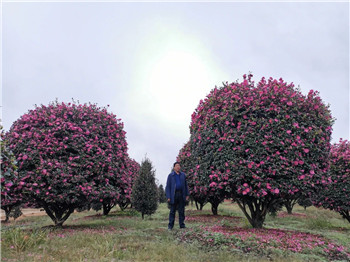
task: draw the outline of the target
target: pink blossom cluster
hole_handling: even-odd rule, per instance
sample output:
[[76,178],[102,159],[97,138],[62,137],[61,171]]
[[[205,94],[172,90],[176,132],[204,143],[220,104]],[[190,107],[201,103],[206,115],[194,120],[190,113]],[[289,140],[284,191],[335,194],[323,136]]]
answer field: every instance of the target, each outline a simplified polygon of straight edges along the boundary
[[140,164],[133,159],[129,158],[127,158],[126,163],[127,168],[123,171],[126,173],[123,177],[124,177],[118,187],[123,189],[120,193],[119,197],[117,199],[117,204],[122,208],[124,208],[131,203],[131,198],[132,188],[133,186],[140,169]]
[[216,216],[211,215],[207,214],[202,214],[202,211],[198,211],[190,210],[186,212],[186,221],[189,222],[201,223],[205,224],[209,223],[212,224],[216,224],[222,222],[228,222],[236,224],[238,222],[240,222],[242,218],[241,217],[231,216],[220,215]]
[[129,172],[126,172],[128,159],[127,146],[123,124],[114,114],[108,112],[106,108],[101,108],[94,104],[61,103],[57,102],[47,105],[38,106],[15,121],[6,136],[10,149],[14,154],[17,160],[19,177],[18,189],[22,191],[28,201],[34,202],[46,209],[56,210],[76,208],[91,202],[99,202],[110,203],[124,195],[129,193],[130,188],[122,188],[121,185],[129,185]]

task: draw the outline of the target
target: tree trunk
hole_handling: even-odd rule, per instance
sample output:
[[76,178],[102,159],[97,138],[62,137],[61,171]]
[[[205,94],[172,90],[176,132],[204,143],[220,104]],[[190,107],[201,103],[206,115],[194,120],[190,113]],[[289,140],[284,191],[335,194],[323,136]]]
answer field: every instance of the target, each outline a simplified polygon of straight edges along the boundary
[[288,214],[292,214],[293,207],[291,206],[290,202],[286,202],[285,205],[285,206],[287,210]]
[[297,199],[287,199],[284,203],[285,206],[287,210],[288,214],[292,214],[292,211],[294,206],[297,202]]
[[4,209],[6,217],[4,223],[5,221],[5,223],[9,221],[9,219],[12,207],[5,207],[5,209]]
[[142,211],[142,219],[144,219],[144,213]]
[[[276,201],[274,200],[267,202],[256,200],[240,200],[236,199],[236,201],[242,211],[245,215],[249,222],[252,226],[254,228],[258,228],[258,229],[262,228],[268,211],[270,206],[272,206]],[[248,214],[248,210],[249,210],[250,214]]]
[[218,209],[219,203],[215,202],[211,203],[211,208],[213,215],[218,215]]
[[294,208],[290,205],[291,204],[287,202],[285,205],[286,208],[289,215],[290,214],[291,216],[293,209]]
[[107,216],[112,208],[114,207],[114,205],[108,204],[103,203],[103,215]]
[[50,218],[51,218],[54,223],[56,227],[62,227],[63,225],[63,224],[74,211],[74,207],[73,206],[65,207],[49,206],[45,203],[43,203],[43,207],[46,212]]
[[128,207],[129,203],[118,203],[119,206],[122,211],[123,211]]
[[346,210],[339,212],[342,216],[342,217],[348,221],[350,224],[350,211],[344,211]]

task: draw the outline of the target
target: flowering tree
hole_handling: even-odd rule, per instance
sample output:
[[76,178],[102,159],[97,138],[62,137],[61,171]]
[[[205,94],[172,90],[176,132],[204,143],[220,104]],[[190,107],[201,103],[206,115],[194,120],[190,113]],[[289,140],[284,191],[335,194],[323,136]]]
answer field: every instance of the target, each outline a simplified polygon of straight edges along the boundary
[[125,170],[126,174],[124,175],[124,179],[122,179],[122,183],[118,187],[121,188],[121,192],[117,197],[117,203],[122,210],[124,210],[130,203],[131,205],[131,199],[132,189],[135,181],[140,169],[140,164],[133,159],[129,158],[127,158],[127,167]]
[[[203,207],[208,201],[211,205],[211,209],[214,216],[218,214],[218,207],[221,202],[225,199],[227,195],[226,188],[220,185],[216,186],[218,182],[225,175],[220,172],[215,172],[213,166],[207,166],[206,168],[212,172],[209,176],[202,176],[198,174],[198,170],[199,165],[195,164],[196,162],[192,155],[189,140],[180,151],[177,160],[184,166],[183,170],[188,170],[186,174],[188,174],[187,177],[190,193],[196,203],[197,208],[198,210],[198,204],[199,202],[201,211]],[[207,164],[209,162],[202,162],[204,155],[200,160],[203,164]]]
[[307,209],[305,208],[312,206],[313,204],[311,198],[308,196],[302,195],[301,198],[299,198],[297,203],[301,206],[304,207],[305,211]]
[[[0,161],[1,167],[1,207],[5,212],[6,217],[5,222],[9,220],[13,210],[17,208],[18,209],[22,202],[22,198],[20,190],[18,188],[18,177],[17,168],[15,164],[15,159],[4,139],[4,133],[1,129],[1,157]],[[21,214],[21,212],[15,212],[19,215],[14,216],[15,218]]]
[[117,197],[118,193],[115,186],[121,181],[127,155],[127,146],[123,124],[115,115],[108,113],[106,108],[101,108],[94,104],[58,103],[57,101],[46,106],[39,106],[20,117],[12,126],[6,136],[18,163],[19,183],[24,195],[28,201],[33,202],[44,209],[57,226],[61,226],[73,211],[91,202],[100,202],[107,205]]
[[223,190],[235,200],[254,228],[262,228],[266,214],[273,205],[281,199],[299,198],[299,192],[313,190],[315,184],[328,170],[328,160],[333,119],[328,108],[322,101],[317,92],[311,90],[306,97],[291,84],[285,83],[282,79],[276,80],[271,78],[267,81],[263,78],[256,86],[251,79],[253,75],[245,76],[242,83],[226,84],[222,87],[213,89],[205,99],[201,101],[193,114],[190,129],[191,136],[190,141],[191,154],[195,161],[198,180],[210,180],[209,190]]
[[190,195],[195,202],[197,210],[202,210],[204,206],[208,201],[206,186],[202,186],[203,181],[198,179],[198,175],[195,171],[195,163],[192,154],[191,155],[190,141],[189,141],[181,148],[177,157],[177,161],[181,163],[181,168],[186,174],[187,181],[189,189]]
[[107,197],[103,196],[103,201],[101,202],[98,198],[91,202],[86,203],[84,207],[77,209],[79,212],[92,209],[96,211],[103,210],[103,215],[108,215],[111,209],[117,205],[123,210],[131,203],[131,193],[133,184],[136,176],[139,171],[140,165],[134,160],[128,157],[126,160],[126,166],[121,171],[121,175],[114,177],[118,179],[113,179],[109,180],[109,184],[114,187],[116,194],[111,197]]
[[348,140],[344,140],[340,139],[339,143],[332,145],[331,150],[330,165],[330,169],[329,176],[323,176],[320,181],[318,193],[313,196],[316,205],[338,212],[345,219],[350,223],[350,143]]

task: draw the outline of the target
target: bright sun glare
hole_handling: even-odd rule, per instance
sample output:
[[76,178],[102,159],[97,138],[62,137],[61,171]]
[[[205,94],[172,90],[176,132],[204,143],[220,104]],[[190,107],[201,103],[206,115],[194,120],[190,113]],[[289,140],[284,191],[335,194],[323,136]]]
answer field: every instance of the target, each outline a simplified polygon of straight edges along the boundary
[[174,132],[187,133],[191,118],[191,115],[194,111],[200,100],[204,98],[215,85],[221,84],[223,74],[213,61],[209,52],[199,40],[191,36],[172,31],[172,34],[167,31],[156,34],[145,41],[142,49],[138,54],[137,68],[135,72],[135,84],[137,88],[134,92],[132,97],[134,105],[139,105],[146,102],[147,105],[142,107],[140,114],[144,117],[150,118],[164,125],[168,126],[176,124]]
[[174,120],[184,120],[189,112],[194,110],[194,108],[199,101],[196,101],[195,98],[202,96],[210,84],[207,67],[199,57],[192,53],[180,50],[169,50],[154,65],[149,76],[149,90],[154,98],[155,106],[162,109],[159,113],[166,119],[168,119],[170,115]]

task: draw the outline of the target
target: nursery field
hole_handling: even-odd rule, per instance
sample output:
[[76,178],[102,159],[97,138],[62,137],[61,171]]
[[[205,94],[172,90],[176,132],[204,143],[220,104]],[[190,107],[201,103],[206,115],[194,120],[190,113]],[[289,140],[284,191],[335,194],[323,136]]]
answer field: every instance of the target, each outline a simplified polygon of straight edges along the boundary
[[259,230],[251,228],[248,222],[236,204],[225,202],[219,206],[219,216],[211,216],[210,205],[206,205],[202,211],[198,211],[191,205],[186,207],[186,229],[179,229],[177,220],[173,231],[167,231],[168,215],[167,204],[161,204],[155,214],[142,220],[141,215],[132,209],[122,211],[118,208],[113,208],[108,216],[104,216],[94,211],[74,212],[61,228],[53,228],[53,223],[48,216],[27,216],[1,224],[1,261],[138,261],[273,261],[350,261],[350,224],[336,213],[328,210],[309,207],[305,211],[303,207],[297,206],[293,209],[293,214],[289,215],[284,209],[275,216],[268,216],[265,221],[264,228]]

